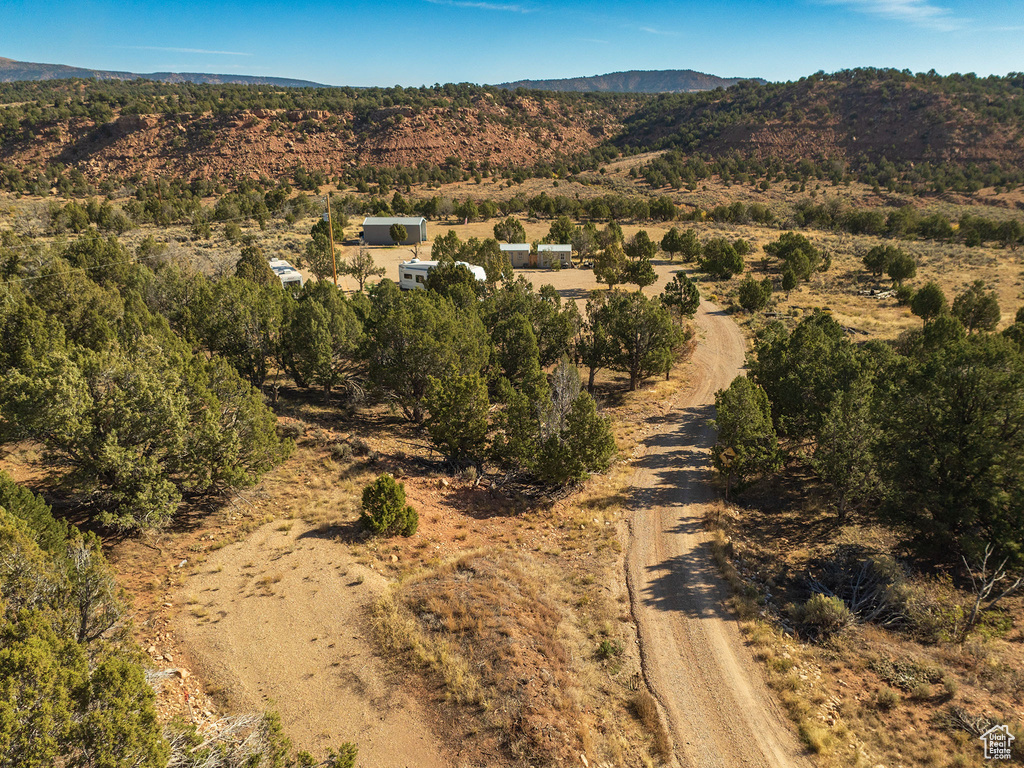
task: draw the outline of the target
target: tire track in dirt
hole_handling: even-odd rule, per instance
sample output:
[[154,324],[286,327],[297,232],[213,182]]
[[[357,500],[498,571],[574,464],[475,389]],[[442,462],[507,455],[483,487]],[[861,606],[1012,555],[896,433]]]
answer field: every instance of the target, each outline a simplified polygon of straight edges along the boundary
[[635,472],[627,573],[633,612],[638,627],[644,674],[667,719],[678,765],[701,767],[764,766],[774,768],[805,768],[810,765],[789,724],[764,682],[743,641],[737,623],[726,607],[729,589],[721,577],[710,549],[711,538],[703,529],[704,511],[717,495],[711,483],[711,450],[716,434],[708,422],[714,415],[714,393],[730,383],[743,367],[746,343],[736,323],[714,304],[702,302],[696,320],[701,338],[686,372],[689,382],[663,416],[651,416],[652,430]]

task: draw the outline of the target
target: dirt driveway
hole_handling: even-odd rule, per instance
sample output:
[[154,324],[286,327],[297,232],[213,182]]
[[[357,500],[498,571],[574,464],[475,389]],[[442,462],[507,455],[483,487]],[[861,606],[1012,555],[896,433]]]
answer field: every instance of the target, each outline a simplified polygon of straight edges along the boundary
[[656,416],[635,476],[628,569],[631,596],[639,630],[644,668],[648,683],[667,715],[678,761],[683,766],[758,766],[782,768],[809,766],[790,725],[777,706],[743,642],[737,623],[725,606],[729,590],[718,572],[702,522],[706,505],[717,497],[711,484],[710,449],[716,437],[708,421],[714,417],[714,392],[728,385],[744,364],[745,341],[734,321],[714,305],[704,301],[696,318],[701,338],[686,374],[690,384],[663,416]]

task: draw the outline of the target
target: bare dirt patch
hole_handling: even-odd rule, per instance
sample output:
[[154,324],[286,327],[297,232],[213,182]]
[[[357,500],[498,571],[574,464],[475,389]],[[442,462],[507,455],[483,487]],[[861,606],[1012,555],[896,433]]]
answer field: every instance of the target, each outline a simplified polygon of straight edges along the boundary
[[179,599],[180,607],[174,624],[183,649],[200,675],[217,685],[233,711],[277,709],[286,731],[297,747],[319,754],[344,740],[358,743],[361,763],[376,766],[443,766],[449,764],[411,687],[393,677],[374,653],[366,619],[366,609],[386,588],[386,579],[372,567],[357,564],[345,544],[301,522],[266,524],[243,541],[221,548],[184,578]]

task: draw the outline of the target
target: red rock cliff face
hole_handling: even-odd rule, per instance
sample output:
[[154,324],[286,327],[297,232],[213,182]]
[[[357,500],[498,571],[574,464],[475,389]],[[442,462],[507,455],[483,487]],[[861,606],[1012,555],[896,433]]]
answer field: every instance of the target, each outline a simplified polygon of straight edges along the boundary
[[0,160],[21,167],[59,162],[76,167],[92,179],[138,173],[189,177],[284,176],[299,166],[333,175],[360,165],[391,166],[440,165],[453,156],[465,164],[487,162],[497,166],[530,166],[540,161],[584,153],[608,141],[641,148],[675,136],[702,153],[730,153],[792,160],[827,157],[853,161],[866,156],[870,161],[1000,164],[1010,167],[1024,166],[1024,133],[1011,103],[1017,94],[1002,95],[1003,103],[985,106],[986,94],[870,81],[846,83],[835,80],[766,87],[766,91],[717,92],[710,100],[663,102],[662,98],[612,100],[607,103],[555,100],[523,96],[502,103],[483,95],[465,106],[417,108],[399,105],[375,109],[365,114],[335,113],[323,110],[247,110],[228,115],[118,115],[102,126],[81,118],[37,128],[35,138],[0,145]]
[[58,162],[77,167],[90,178],[156,173],[188,177],[236,174],[280,176],[300,165],[308,170],[319,169],[333,175],[356,165],[411,166],[422,163],[442,165],[449,157],[498,165],[531,165],[540,160],[586,152],[620,128],[614,120],[595,111],[574,113],[567,107],[540,115],[536,104],[525,98],[516,110],[491,105],[454,109],[385,108],[362,118],[349,114],[334,114],[321,110],[283,112],[260,109],[223,117],[203,116],[122,115],[101,126],[83,119],[46,127],[34,140],[11,143],[0,148],[0,160],[20,166]]

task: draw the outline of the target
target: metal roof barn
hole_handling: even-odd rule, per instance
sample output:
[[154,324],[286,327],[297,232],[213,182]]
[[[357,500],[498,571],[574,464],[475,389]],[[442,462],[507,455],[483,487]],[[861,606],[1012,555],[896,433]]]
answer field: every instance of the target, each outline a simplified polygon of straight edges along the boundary
[[426,219],[422,217],[366,217],[363,223],[363,241],[369,245],[392,245],[397,244],[391,239],[390,231],[391,225],[398,224],[404,226],[407,232],[407,238],[399,244],[406,245],[412,245],[427,240]]

